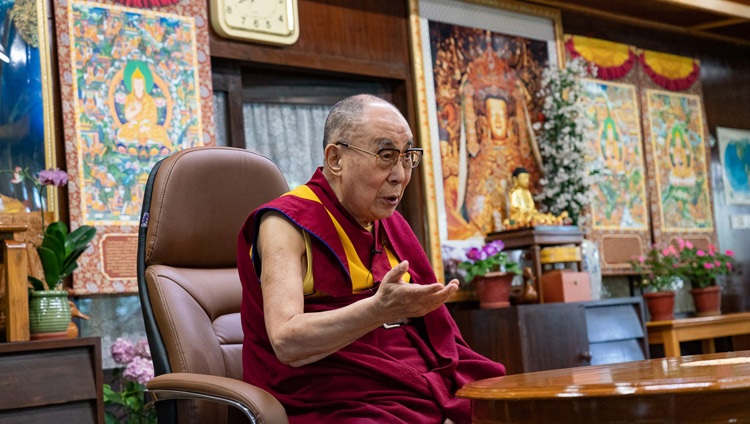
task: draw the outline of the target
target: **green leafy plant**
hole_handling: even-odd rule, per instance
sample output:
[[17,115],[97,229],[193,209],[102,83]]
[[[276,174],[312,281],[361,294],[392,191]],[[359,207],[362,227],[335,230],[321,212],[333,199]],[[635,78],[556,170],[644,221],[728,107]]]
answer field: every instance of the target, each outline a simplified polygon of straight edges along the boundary
[[1,172],[13,172],[14,178],[10,181],[16,184],[26,181],[31,182],[34,189],[43,201],[41,202],[42,210],[41,217],[44,230],[42,242],[36,249],[43,269],[44,281],[32,275],[28,277],[33,290],[61,290],[65,278],[78,267],[77,260],[86,249],[96,233],[96,229],[91,226],[84,225],[71,232],[63,222],[54,222],[45,227],[44,218],[46,207],[46,186],[62,187],[66,185],[68,181],[67,172],[57,169],[41,170],[37,176],[32,175],[28,168],[24,169],[17,167],[13,170]]
[[638,282],[639,286],[648,291],[658,292],[667,291],[673,291],[681,287],[682,281],[679,269],[679,256],[673,245],[661,248],[654,244],[645,254],[630,261],[632,266],[635,271],[641,274],[641,278]]
[[706,249],[696,248],[692,243],[681,238],[676,238],[676,245],[668,245],[663,247],[653,246],[646,254],[630,261],[634,270],[640,273],[643,278],[640,284],[645,288],[652,288],[657,291],[673,290],[677,287],[672,287],[676,280],[689,282],[693,288],[705,288],[717,284],[716,277],[731,273],[733,269],[733,251],[729,250],[721,252],[714,246],[709,244]]
[[513,273],[517,275],[521,273],[519,264],[509,259],[507,253],[503,252],[504,244],[501,240],[496,240],[487,244],[480,249],[475,247],[470,249],[466,252],[466,256],[467,260],[460,262],[459,267],[467,271],[465,279],[468,284],[477,276],[483,276],[492,271],[501,271]]
[[734,253],[731,249],[721,253],[715,246],[709,244],[706,249],[698,248],[688,241],[677,239],[677,250],[680,259],[679,270],[680,274],[689,282],[693,288],[704,288],[716,285],[718,276],[727,275],[733,271]]

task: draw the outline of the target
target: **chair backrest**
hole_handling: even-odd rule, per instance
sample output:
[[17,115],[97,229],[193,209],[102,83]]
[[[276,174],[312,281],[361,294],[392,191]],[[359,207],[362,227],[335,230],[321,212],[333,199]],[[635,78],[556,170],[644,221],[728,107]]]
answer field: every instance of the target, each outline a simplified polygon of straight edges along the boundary
[[[159,162],[151,171],[145,192],[139,232],[138,261],[138,283],[146,330],[157,375],[173,372],[185,372],[223,376],[242,380],[242,328],[240,320],[241,286],[236,264],[237,235],[247,215],[258,206],[286,192],[288,187],[278,168],[267,158],[247,150],[224,147],[200,147],[180,151]],[[225,406],[200,402],[180,402],[177,413],[177,422],[224,422],[227,412]],[[176,408],[172,405],[159,410],[160,418],[174,414]]]

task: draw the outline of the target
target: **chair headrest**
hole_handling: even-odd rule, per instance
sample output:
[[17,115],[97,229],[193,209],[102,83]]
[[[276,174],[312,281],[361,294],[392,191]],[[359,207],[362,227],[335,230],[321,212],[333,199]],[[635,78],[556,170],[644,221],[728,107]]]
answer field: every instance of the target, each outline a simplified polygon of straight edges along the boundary
[[226,147],[197,147],[178,152],[165,159],[158,170],[152,186],[151,203],[145,245],[145,265],[163,264],[180,267],[195,268],[211,268],[236,267],[236,248],[239,231],[249,213],[259,206],[288,191],[288,186],[282,174],[271,160],[261,155],[242,149]]

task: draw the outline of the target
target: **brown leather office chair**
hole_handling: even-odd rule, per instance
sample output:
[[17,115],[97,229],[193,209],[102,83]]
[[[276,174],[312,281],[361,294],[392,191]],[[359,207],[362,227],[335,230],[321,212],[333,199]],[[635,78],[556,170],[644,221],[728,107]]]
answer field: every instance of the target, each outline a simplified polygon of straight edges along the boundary
[[[287,185],[280,171],[269,159],[246,150],[223,147],[200,147],[180,151],[157,163],[150,173],[144,197],[138,243],[138,279],[139,293],[156,376],[147,386],[156,399],[159,422],[200,423],[246,422],[261,423],[287,423],[287,417],[282,405],[269,393],[242,381],[242,328],[240,320],[241,286],[236,266],[236,246],[238,233],[247,215],[255,208],[287,191]],[[174,399],[204,399],[186,401]]]

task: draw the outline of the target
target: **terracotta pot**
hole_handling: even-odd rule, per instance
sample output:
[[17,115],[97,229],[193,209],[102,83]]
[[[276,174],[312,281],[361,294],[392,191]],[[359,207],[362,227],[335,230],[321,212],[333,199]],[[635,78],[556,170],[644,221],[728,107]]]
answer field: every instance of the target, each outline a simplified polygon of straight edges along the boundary
[[478,276],[473,279],[474,288],[480,302],[480,308],[485,309],[510,307],[509,299],[511,291],[512,282],[515,274],[503,272],[491,272],[483,276]]
[[693,298],[697,317],[709,316],[721,315],[721,286],[710,286],[705,288],[691,289],[690,292]]
[[645,302],[650,316],[650,321],[657,321],[674,320],[674,312],[675,292],[671,291],[661,291],[657,292],[644,293],[643,296]]

